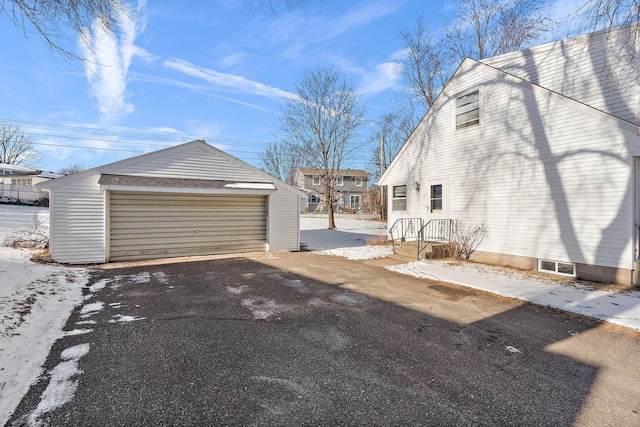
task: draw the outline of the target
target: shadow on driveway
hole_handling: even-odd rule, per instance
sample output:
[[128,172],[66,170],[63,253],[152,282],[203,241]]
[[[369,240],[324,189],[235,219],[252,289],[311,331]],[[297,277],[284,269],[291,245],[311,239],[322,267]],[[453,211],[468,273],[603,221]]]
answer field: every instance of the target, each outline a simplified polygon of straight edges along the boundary
[[[23,399],[8,425],[23,425],[33,422],[56,425],[182,425],[458,425],[577,425],[600,371],[597,365],[546,350],[548,346],[588,332],[598,324],[589,320],[493,298],[480,293],[395,274],[373,264],[354,262],[308,253],[262,254],[252,257],[97,270],[92,273],[85,304],[74,311],[67,325],[68,335],[55,344],[47,360],[44,375]],[[382,296],[385,286],[406,287],[406,303],[383,300],[365,286],[378,286]],[[635,407],[616,410],[615,424],[633,422]],[[617,334],[609,339],[624,341],[621,350],[639,350],[636,338]],[[431,305],[433,312],[459,310],[453,317],[476,319],[468,322],[452,321],[450,317],[428,314]],[[55,403],[56,389],[64,396]]]

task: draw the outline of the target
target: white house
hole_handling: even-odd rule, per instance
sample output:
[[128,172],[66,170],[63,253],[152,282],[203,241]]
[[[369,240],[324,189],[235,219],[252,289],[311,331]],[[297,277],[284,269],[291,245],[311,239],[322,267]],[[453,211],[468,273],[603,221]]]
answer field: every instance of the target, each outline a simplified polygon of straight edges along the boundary
[[381,178],[378,184],[388,186],[389,227],[402,218],[421,218],[424,223],[441,219],[459,220],[469,224],[484,223],[488,231],[475,256],[475,260],[580,277],[589,280],[636,284],[640,214],[640,144],[638,120],[640,109],[640,67],[637,50],[634,60],[628,54],[630,29],[622,27],[608,32],[594,33],[480,61],[465,59]]
[[236,158],[198,140],[102,166],[37,185],[50,193],[50,254],[55,261],[76,264],[101,263],[112,261],[265,251],[299,250],[299,199],[305,194]]

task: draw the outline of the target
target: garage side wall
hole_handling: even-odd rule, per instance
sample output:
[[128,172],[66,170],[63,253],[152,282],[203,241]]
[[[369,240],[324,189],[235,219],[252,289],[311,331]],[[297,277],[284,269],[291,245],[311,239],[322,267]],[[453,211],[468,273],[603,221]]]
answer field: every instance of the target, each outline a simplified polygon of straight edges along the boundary
[[283,188],[279,188],[276,192],[269,197],[268,202],[267,242],[269,251],[295,251],[299,250],[299,196]]
[[52,190],[50,205],[51,220],[50,239],[50,254],[56,262],[74,264],[102,263],[106,260],[105,249],[105,194],[98,185],[99,173],[80,180],[76,180],[65,186]]

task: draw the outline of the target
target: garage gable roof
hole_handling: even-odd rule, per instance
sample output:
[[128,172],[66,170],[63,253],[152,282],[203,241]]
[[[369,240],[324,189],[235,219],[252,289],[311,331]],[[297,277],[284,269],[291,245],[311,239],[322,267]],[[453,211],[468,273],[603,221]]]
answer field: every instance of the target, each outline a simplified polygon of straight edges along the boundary
[[[108,164],[100,166],[74,174],[36,185],[41,189],[50,190],[64,186],[76,180],[82,180],[91,176],[114,175],[118,174],[126,175],[129,169],[134,168],[138,165],[143,165],[158,159],[172,159],[179,153],[196,153],[195,157],[202,156],[202,152],[197,152],[193,150],[204,150],[216,157],[224,160],[240,171],[244,171],[239,174],[231,173],[238,178],[231,176],[218,178],[235,180],[226,182],[224,189],[246,190],[265,191],[273,191],[271,187],[267,188],[265,182],[278,189],[283,189],[302,197],[307,196],[298,189],[237,158],[214,147],[201,140],[196,140],[190,142]],[[161,173],[140,173],[132,169],[129,176],[138,175],[137,183],[130,182],[130,187],[145,188],[150,188],[156,185],[163,185],[155,188],[164,188],[183,189],[178,192],[206,192],[217,191],[211,187],[198,189],[197,185],[215,185],[211,182],[198,184],[192,181],[200,181],[200,179],[190,178],[183,178],[187,181],[181,181],[182,178],[167,178],[159,177]],[[142,175],[152,175],[159,179],[168,179],[163,182],[141,181]],[[204,179],[201,181],[214,181],[214,179]],[[250,176],[251,174],[255,175],[255,180]],[[103,185],[116,185],[112,183]]]

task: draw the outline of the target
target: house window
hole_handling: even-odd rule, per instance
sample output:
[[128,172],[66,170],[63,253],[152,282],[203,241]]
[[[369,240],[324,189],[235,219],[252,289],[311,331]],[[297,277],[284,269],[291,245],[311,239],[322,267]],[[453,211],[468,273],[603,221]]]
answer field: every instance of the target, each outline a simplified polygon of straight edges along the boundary
[[430,188],[430,204],[431,212],[442,211],[443,204],[442,183],[437,185],[432,185]]
[[336,177],[336,185],[338,186],[342,186],[344,185],[344,181],[343,176],[340,176]]
[[538,270],[542,272],[546,272],[555,274],[574,277],[576,276],[575,269],[575,264],[554,261],[544,260],[539,260],[538,265]]
[[393,193],[392,196],[392,210],[395,211],[406,210],[407,198],[406,185],[401,185],[397,186],[393,186],[392,189]]
[[363,186],[363,179],[361,178],[355,178],[355,186]]
[[313,185],[321,185],[321,177],[319,176],[313,176]]
[[456,98],[456,129],[460,129],[479,124],[480,122],[480,110],[479,89]]
[[350,195],[350,207],[355,208],[359,208],[361,205],[361,196],[359,195]]
[[308,197],[308,202],[311,203],[320,203],[320,196],[314,194],[310,194]]

